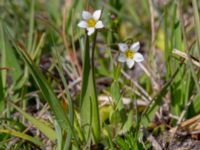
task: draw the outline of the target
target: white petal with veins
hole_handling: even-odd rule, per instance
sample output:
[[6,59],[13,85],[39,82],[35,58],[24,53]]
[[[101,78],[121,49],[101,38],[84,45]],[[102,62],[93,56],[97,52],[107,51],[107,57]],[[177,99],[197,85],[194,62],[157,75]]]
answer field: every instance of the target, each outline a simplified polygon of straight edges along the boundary
[[138,42],[134,43],[130,46],[130,49],[134,51],[135,52],[137,52],[138,51],[140,47],[140,43]]
[[87,11],[83,11],[82,14],[82,16],[84,20],[88,20],[88,19],[92,18],[92,17],[91,13]]
[[98,21],[95,26],[95,28],[99,29],[104,27],[104,26],[102,22],[103,21]]
[[80,21],[78,24],[79,27],[82,28],[87,28],[87,26],[88,26],[86,21]]
[[144,59],[143,55],[139,53],[135,53],[134,55],[134,59],[136,62],[140,62],[144,60]]
[[118,44],[120,51],[124,52],[128,49],[128,45],[124,43],[120,43]]
[[124,54],[120,54],[118,57],[118,61],[123,63],[124,62],[126,61],[126,58]]
[[93,28],[87,28],[88,32],[87,32],[89,36],[94,33],[95,29]]
[[101,10],[97,10],[93,13],[93,17],[96,21],[100,19],[101,14]]
[[128,58],[126,62],[129,69],[131,69],[132,68],[134,64],[134,60],[129,59]]

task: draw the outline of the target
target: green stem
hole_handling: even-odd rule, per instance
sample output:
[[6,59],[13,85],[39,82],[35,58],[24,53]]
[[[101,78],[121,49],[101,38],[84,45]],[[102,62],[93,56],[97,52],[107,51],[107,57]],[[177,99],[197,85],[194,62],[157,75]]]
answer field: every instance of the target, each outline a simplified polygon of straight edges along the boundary
[[92,115],[91,110],[90,92],[88,92],[90,85],[89,86],[90,77],[90,75],[92,79],[91,72],[90,57],[89,42],[89,38],[86,34],[85,46],[84,50],[83,71],[81,92],[80,107],[80,108],[81,126],[84,132],[84,142],[86,142],[88,141],[90,132],[91,116]]
[[90,37],[86,36],[85,47],[84,57],[83,76],[82,86],[81,90],[82,88],[81,96],[81,100],[80,104],[82,107],[83,103],[83,99],[85,96],[87,88],[83,88],[86,87],[87,87],[88,81],[89,72],[90,68],[90,60],[89,56],[90,58],[89,47],[89,38]]
[[93,43],[92,48],[91,63],[91,67],[92,79],[93,83],[94,95],[94,99],[92,101],[92,126],[94,139],[96,143],[99,141],[100,137],[100,127],[99,112],[98,101],[96,89],[96,82],[95,73],[94,58],[95,50],[96,42],[97,32],[95,32],[94,35]]

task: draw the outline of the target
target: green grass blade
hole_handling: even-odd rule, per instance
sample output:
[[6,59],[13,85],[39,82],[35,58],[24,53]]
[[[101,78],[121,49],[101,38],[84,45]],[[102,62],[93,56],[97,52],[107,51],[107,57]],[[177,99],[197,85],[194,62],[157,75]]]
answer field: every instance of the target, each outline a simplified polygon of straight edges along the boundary
[[21,109],[15,105],[11,103],[9,104],[12,106],[19,112],[28,120],[38,129],[47,137],[51,140],[54,141],[56,138],[56,134],[54,130],[52,128],[45,124],[45,122],[42,122],[36,119]]
[[[182,99],[181,98],[185,93],[184,88],[185,84],[186,83],[182,82],[184,75],[184,65],[180,66],[180,65],[177,60],[171,59],[171,64],[172,64],[170,68],[171,72],[171,74],[174,73],[174,68],[180,68],[179,71],[176,76],[174,80],[174,84],[172,84],[170,88],[171,96],[171,113],[175,115],[179,115],[182,110],[182,105],[184,100]],[[173,49],[174,47],[182,50],[183,48],[183,42],[181,33],[181,29],[180,22],[178,20],[177,15],[176,18],[174,18],[176,21],[172,27],[173,28],[172,35],[171,34],[172,38],[174,36],[175,37],[171,39],[171,48]],[[178,101],[176,100],[178,96],[181,99]],[[175,15],[177,14],[172,14]]]
[[[5,106],[4,98],[5,94],[6,82],[7,70],[0,70],[0,91],[1,89],[0,96],[0,112],[2,112]],[[1,60],[0,61],[0,67],[6,67],[6,52],[5,41],[3,27],[2,22],[0,22],[0,47],[1,51],[0,56]]]
[[[37,85],[41,91],[42,94],[44,98],[49,104],[51,108],[55,115],[57,121],[60,126],[67,131],[68,127],[72,130],[74,138],[75,137],[76,137],[74,131],[73,133],[72,125],[69,120],[61,104],[54,93],[53,90],[46,79],[42,73],[35,65],[32,61],[30,57],[27,53],[26,51],[15,45],[17,49],[17,51],[22,58],[24,60],[28,67],[34,79],[37,84]],[[76,141],[78,145],[78,143],[77,139],[75,138]]]
[[61,21],[60,19],[61,15],[61,13],[59,9],[60,8],[60,4],[59,1],[51,0],[49,0],[47,3],[46,8],[50,17],[56,24],[56,25],[60,25]]
[[196,0],[192,0],[193,9],[195,22],[196,31],[197,37],[198,41],[197,39],[198,43],[197,41],[198,45],[198,55],[200,61],[200,50],[199,52],[200,46],[200,22],[198,8],[197,1]]
[[56,135],[57,141],[57,150],[62,150],[62,144],[63,140],[62,135],[62,130],[56,121],[55,124]]
[[[56,66],[57,69],[61,78],[63,85],[64,83],[65,91],[66,93],[69,106],[69,118],[72,125],[74,125],[74,111],[72,98],[68,88],[68,86],[64,76],[64,71],[63,71],[61,62],[57,51],[55,51],[58,62],[58,66]],[[71,138],[72,134],[71,129],[68,130],[68,134],[65,144],[64,149],[69,149],[70,145]]]
[[1,88],[0,93],[0,111],[1,113],[4,109],[4,94],[2,80],[2,75],[0,72],[0,90]]
[[17,120],[16,120],[12,118],[0,118],[0,121],[1,125],[5,122],[9,122],[9,126],[15,127],[13,129],[21,131],[26,129],[27,128],[23,125],[25,124],[23,124]]
[[29,28],[28,43],[28,51],[31,52],[32,48],[33,39],[34,25],[34,16],[35,4],[35,0],[32,0],[31,2],[30,17],[29,24]]
[[[82,87],[81,100],[81,122],[85,127],[85,131],[86,139],[90,138],[89,137],[90,130],[90,125],[92,125],[92,127],[93,137],[95,142],[99,141],[100,137],[100,130],[99,111],[97,97],[96,90],[96,86],[94,72],[94,55],[96,39],[97,32],[95,32],[92,48],[92,61],[90,66],[90,61],[89,42],[89,38],[87,35],[86,39],[84,57],[83,79]],[[90,109],[91,107],[91,111]]]
[[[81,124],[83,128],[84,126],[85,136],[86,141],[89,137],[89,126],[91,123],[91,104],[89,94],[87,91],[88,91],[88,88],[89,80],[92,80],[89,78],[90,70],[90,59],[89,42],[89,38],[90,37],[86,36],[85,48],[84,51],[83,72],[82,87],[80,103],[80,108]],[[87,112],[86,110],[87,108]]]
[[[90,80],[89,81],[88,93],[90,93],[90,98],[92,106],[92,112],[91,110],[92,118],[92,125],[93,137],[95,142],[98,143],[98,142],[100,138],[100,127],[99,112],[98,103],[96,91],[96,86],[95,79],[91,79],[94,78],[92,71],[91,69],[89,76]],[[85,110],[86,112],[86,107]]]
[[[5,39],[3,27],[2,22],[0,22],[0,42],[1,56],[1,67],[6,67],[6,52]],[[1,70],[1,74],[3,88],[5,88],[6,84],[6,77],[7,73],[6,70],[2,70],[4,71]]]
[[41,143],[41,141],[39,139],[32,137],[28,135],[14,130],[4,129],[0,129],[0,133],[4,133],[15,136],[16,137],[29,141],[33,143],[41,148],[44,147],[43,143]]
[[105,130],[104,132],[105,136],[108,140],[109,144],[109,148],[110,150],[114,150],[115,149],[114,146],[112,139],[112,130],[109,126],[105,125],[104,129],[105,127],[104,131]]
[[[0,39],[1,39],[2,43],[3,41],[4,43],[2,46],[3,51],[5,51],[5,53],[1,52],[3,53],[3,59],[4,63],[1,65],[5,65],[3,66],[6,67],[10,68],[9,72],[7,73],[11,76],[14,83],[15,85],[17,81],[18,81],[22,74],[22,72],[19,61],[18,60],[16,53],[12,47],[9,42],[8,35],[6,34],[6,30],[4,29],[8,28],[7,29],[9,28],[7,24],[1,23],[0,22],[2,29],[1,31],[0,29],[1,34],[2,34]],[[14,32],[10,29],[8,29],[12,31],[10,32]]]
[[158,95],[154,97],[156,98],[152,101],[150,101],[154,103],[153,104],[146,108],[146,109],[143,113],[141,119],[142,122],[144,126],[147,126],[149,122],[151,122],[153,117],[158,109],[163,99],[163,98],[167,92],[168,89],[172,83],[180,69],[182,65],[182,64],[181,62],[180,66],[174,73],[168,82],[166,83],[158,94]]
[[96,87],[95,69],[95,60],[94,62],[95,58],[95,52],[96,44],[97,30],[94,34],[93,41],[93,43],[91,51],[92,51],[91,54],[91,68],[89,76],[89,87],[87,92],[90,93],[90,97],[92,104],[91,102],[92,106],[92,129],[94,141],[96,143],[98,143],[100,139],[100,128],[99,111],[98,101]]

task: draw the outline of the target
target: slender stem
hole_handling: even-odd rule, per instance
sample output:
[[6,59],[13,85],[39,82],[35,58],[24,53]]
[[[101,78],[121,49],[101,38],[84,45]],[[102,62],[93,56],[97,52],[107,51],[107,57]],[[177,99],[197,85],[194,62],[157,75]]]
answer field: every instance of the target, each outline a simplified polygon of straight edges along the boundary
[[97,32],[95,32],[94,34],[94,38],[93,42],[94,40],[92,47],[91,61],[91,67],[92,71],[93,81],[95,81],[94,68],[95,70],[94,63],[95,63],[94,60],[95,51],[96,41]]
[[97,30],[94,34],[93,44],[92,47],[91,62],[91,66],[92,78],[93,82],[94,94],[95,99],[92,102],[92,123],[94,134],[94,139],[96,143],[99,139],[100,135],[100,127],[99,112],[98,102],[97,98],[96,85],[95,70],[95,63],[94,59],[95,55],[96,39],[97,35]]

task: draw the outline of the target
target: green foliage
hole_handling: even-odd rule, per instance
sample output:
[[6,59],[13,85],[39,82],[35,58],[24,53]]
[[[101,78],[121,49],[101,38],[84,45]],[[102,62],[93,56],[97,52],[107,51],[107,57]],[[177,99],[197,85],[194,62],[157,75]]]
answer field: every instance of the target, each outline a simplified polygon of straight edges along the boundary
[[0,129],[0,133],[4,133],[15,136],[16,137],[18,137],[22,139],[27,140],[33,143],[41,148],[43,147],[43,145],[39,139],[35,137],[32,137],[26,134],[18,132],[19,131],[12,130]]
[[[33,149],[37,148],[46,149],[45,145],[50,141],[52,148],[60,150],[67,149],[100,149],[102,144],[105,149],[152,149],[152,144],[146,139],[149,134],[156,136],[166,131],[165,124],[171,127],[177,126],[177,117],[184,117],[181,119],[188,119],[200,113],[200,105],[199,66],[193,62],[200,62],[200,25],[199,12],[200,2],[196,0],[175,1],[171,0],[164,2],[130,0],[88,1],[71,0],[62,2],[53,0],[48,1],[26,0],[13,1],[1,0],[0,5],[0,126],[0,149],[5,149],[14,141],[15,143],[9,149]],[[136,63],[130,71],[116,60],[119,54],[118,43],[140,41],[141,45],[140,52],[144,54],[146,60],[140,64]],[[102,9],[103,13],[101,17],[105,28],[96,31],[92,36],[88,36],[84,30],[78,28],[77,24],[80,20],[82,10],[91,10]],[[156,119],[166,124],[158,123],[154,130],[146,135],[146,131]],[[175,48],[185,56],[174,53]],[[168,121],[163,115],[167,115]]]
[[21,109],[13,104],[10,104],[16,109],[26,118],[38,129],[51,140],[54,141],[56,137],[55,133],[53,129],[47,125],[45,124],[48,124],[44,122],[46,121],[40,121],[31,116],[27,113],[25,112]]
[[135,131],[132,131],[126,134],[127,135],[118,136],[116,139],[116,143],[120,149],[125,150],[137,149],[140,150],[144,149],[143,145],[140,143],[139,142],[137,138],[135,137],[134,132]]

